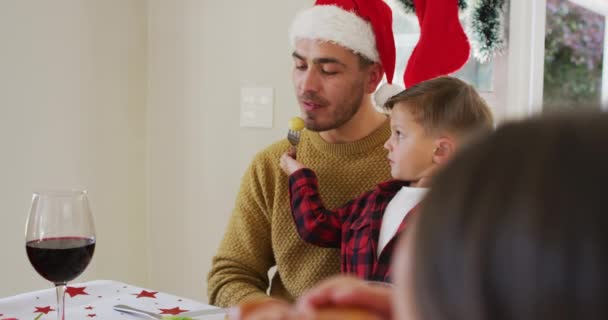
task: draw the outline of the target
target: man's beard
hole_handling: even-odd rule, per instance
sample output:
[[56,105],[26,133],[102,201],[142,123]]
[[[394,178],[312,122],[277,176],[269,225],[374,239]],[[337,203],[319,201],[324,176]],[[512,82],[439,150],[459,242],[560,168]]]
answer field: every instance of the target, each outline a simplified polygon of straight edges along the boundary
[[[315,120],[314,113],[306,114],[305,124],[307,129],[312,131],[319,132],[326,131],[339,128],[352,119],[352,118],[360,109],[364,94],[363,91],[363,85],[359,82],[355,82],[349,91],[353,93],[354,98],[336,105],[332,113],[328,116],[329,122],[321,123]],[[313,94],[305,97],[313,101],[320,99]]]

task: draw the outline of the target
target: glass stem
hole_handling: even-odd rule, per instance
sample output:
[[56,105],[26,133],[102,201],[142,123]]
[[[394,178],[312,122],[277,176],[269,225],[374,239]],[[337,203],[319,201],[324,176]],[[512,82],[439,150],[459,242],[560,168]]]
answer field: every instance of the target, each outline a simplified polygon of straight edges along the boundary
[[66,283],[56,283],[55,285],[56,289],[57,301],[57,319],[59,320],[63,320],[65,319],[64,314],[65,316],[65,295]]

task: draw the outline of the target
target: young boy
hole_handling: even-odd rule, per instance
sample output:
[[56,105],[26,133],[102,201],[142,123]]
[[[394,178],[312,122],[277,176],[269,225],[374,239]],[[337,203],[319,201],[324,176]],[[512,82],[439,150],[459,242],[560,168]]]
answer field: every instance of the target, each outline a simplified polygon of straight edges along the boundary
[[390,281],[390,262],[397,235],[404,230],[410,217],[425,194],[435,171],[449,160],[466,136],[480,130],[491,130],[493,126],[491,111],[473,87],[458,79],[451,77],[440,77],[414,85],[389,99],[385,105],[391,116],[391,136],[385,144],[393,180],[381,183],[371,190],[350,201],[340,208],[333,210],[326,209],[320,197],[318,182],[315,173],[294,159],[289,152],[280,158],[281,169],[289,175],[290,198],[293,217],[299,234],[303,240],[314,245],[341,249],[341,271],[372,281]]

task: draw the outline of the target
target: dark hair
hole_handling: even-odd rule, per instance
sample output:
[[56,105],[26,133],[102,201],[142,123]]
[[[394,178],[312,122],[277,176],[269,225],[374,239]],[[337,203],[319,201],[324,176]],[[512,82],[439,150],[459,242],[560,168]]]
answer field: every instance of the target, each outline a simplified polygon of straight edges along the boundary
[[358,58],[359,64],[360,69],[364,69],[374,64],[375,64],[375,62],[359,53],[354,53],[356,54]]
[[423,202],[413,241],[414,299],[422,320],[448,319],[487,320],[516,319],[520,320],[565,319],[604,319],[608,317],[608,307],[604,307],[608,293],[608,162],[608,114],[598,113],[579,115],[570,113],[503,125],[493,134],[463,148],[437,176],[427,198]]
[[455,133],[468,133],[476,129],[492,130],[493,126],[493,119],[490,109],[484,100],[472,86],[461,80],[450,76],[442,76],[416,84],[390,98],[385,104],[385,109],[392,110],[398,103],[411,112],[417,122],[423,126],[427,132],[448,131]]

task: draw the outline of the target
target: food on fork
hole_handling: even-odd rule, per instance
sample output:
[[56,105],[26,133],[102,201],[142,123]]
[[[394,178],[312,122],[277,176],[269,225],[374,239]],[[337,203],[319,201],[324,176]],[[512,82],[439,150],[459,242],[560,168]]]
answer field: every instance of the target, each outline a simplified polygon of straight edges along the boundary
[[288,124],[289,130],[298,131],[304,130],[303,129],[305,125],[304,122],[302,118],[297,116],[290,119]]

